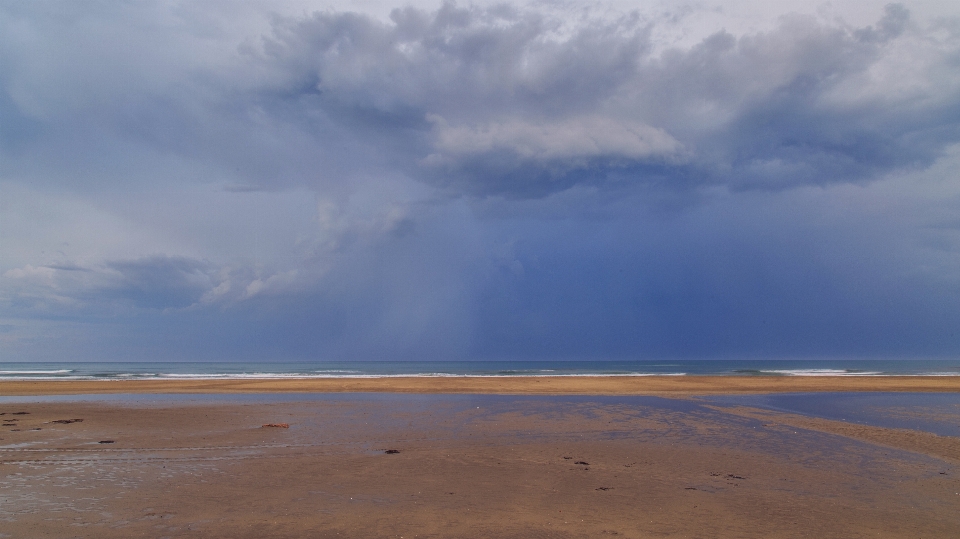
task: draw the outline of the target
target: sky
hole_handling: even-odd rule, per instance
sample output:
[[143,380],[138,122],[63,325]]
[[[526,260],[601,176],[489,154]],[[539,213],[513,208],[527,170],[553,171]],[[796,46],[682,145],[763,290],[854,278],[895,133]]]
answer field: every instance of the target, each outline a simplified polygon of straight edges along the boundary
[[754,358],[960,358],[960,3],[706,1],[610,2],[155,1],[0,2],[0,361],[745,359]]

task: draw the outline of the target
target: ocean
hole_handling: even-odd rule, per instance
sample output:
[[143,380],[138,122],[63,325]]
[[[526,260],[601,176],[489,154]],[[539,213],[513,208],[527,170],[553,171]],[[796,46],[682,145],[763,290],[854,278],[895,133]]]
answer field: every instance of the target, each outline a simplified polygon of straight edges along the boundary
[[89,380],[116,379],[207,379],[230,378],[319,378],[342,377],[443,376],[670,376],[697,375],[770,376],[817,376],[832,375],[855,376],[960,376],[960,359],[944,360],[699,360],[547,361],[393,361],[231,362],[0,362],[0,380],[41,380],[64,379]]

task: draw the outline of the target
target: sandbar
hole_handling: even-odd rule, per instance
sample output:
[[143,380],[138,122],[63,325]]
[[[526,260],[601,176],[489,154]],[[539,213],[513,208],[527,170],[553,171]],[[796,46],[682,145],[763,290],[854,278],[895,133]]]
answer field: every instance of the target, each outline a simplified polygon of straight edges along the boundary
[[960,392],[960,376],[683,376],[527,376],[377,377],[196,379],[94,380],[0,380],[0,396],[138,393],[267,393],[275,392],[306,393],[367,392],[443,394],[494,394],[589,395],[698,395],[805,392]]

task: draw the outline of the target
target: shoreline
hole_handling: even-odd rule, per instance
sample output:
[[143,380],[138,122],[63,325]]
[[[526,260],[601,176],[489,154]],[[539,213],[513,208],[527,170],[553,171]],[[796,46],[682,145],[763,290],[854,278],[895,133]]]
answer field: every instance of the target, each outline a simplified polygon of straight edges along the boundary
[[502,377],[480,376],[436,377],[402,376],[380,377],[292,378],[181,379],[145,380],[0,380],[0,396],[25,396],[129,393],[133,394],[328,393],[386,393],[560,395],[707,395],[822,392],[960,392],[960,376],[734,376],[712,375],[656,376],[530,376]]

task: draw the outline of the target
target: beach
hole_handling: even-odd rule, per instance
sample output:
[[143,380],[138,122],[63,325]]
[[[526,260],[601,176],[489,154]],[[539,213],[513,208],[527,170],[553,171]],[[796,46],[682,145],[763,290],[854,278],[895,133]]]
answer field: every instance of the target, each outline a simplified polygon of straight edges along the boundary
[[894,395],[944,394],[948,399],[939,408],[888,406],[875,414],[925,415],[956,423],[955,377],[592,377],[307,379],[303,380],[21,381],[0,383],[0,400],[0,537],[630,537],[957,537],[960,527],[960,438],[928,432],[827,419],[709,397],[784,392],[844,391]]

